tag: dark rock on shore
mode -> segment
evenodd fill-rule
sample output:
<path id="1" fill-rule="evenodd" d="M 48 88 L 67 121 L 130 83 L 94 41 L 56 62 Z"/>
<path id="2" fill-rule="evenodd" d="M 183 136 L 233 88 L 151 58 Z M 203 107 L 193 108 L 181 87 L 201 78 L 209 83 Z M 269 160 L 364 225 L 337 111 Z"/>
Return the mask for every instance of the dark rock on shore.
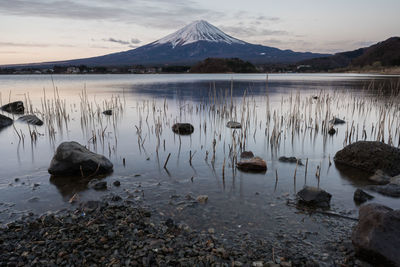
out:
<path id="1" fill-rule="evenodd" d="M 0 115 L 0 129 L 4 127 L 6 127 L 12 125 L 13 121 L 12 119 L 8 117 L 1 114 Z"/>
<path id="2" fill-rule="evenodd" d="M 377 204 L 369 204 L 361 207 L 359 211 L 359 222 L 352 234 L 352 242 L 356 252 L 359 257 L 377 266 L 400 266 L 400 256 L 398 249 L 400 246 L 400 210 L 393 210 L 385 206 Z"/>
<path id="3" fill-rule="evenodd" d="M 240 154 L 240 158 L 245 159 L 253 158 L 254 156 L 253 152 L 251 151 L 244 151 Z"/>
<path id="4" fill-rule="evenodd" d="M 177 134 L 184 135 L 189 135 L 193 133 L 194 131 L 194 126 L 189 123 L 177 123 L 172 126 L 172 131 Z"/>
<path id="5" fill-rule="evenodd" d="M 294 163 L 298 163 L 298 165 L 303 165 L 302 161 L 300 161 L 302 160 L 295 157 L 289 157 L 283 156 L 279 158 L 280 163 L 281 162 Z"/>
<path id="6" fill-rule="evenodd" d="M 241 123 L 233 121 L 228 121 L 226 125 L 228 128 L 234 129 L 238 129 L 242 128 L 242 127 Z"/>
<path id="7" fill-rule="evenodd" d="M 106 110 L 102 112 L 105 116 L 106 115 L 111 116 L 112 114 L 112 110 Z"/>
<path id="8" fill-rule="evenodd" d="M 334 125 L 340 124 L 344 124 L 347 122 L 343 120 L 338 118 L 334 117 L 335 118 L 329 121 L 329 122 Z"/>
<path id="9" fill-rule="evenodd" d="M 244 159 L 236 163 L 238 169 L 245 172 L 252 172 L 256 173 L 261 172 L 266 172 L 267 170 L 267 166 L 266 162 L 262 159 L 258 157 L 254 157 L 249 159 Z"/>
<path id="10" fill-rule="evenodd" d="M 18 121 L 26 122 L 26 123 L 38 126 L 42 126 L 43 125 L 43 121 L 39 119 L 36 115 L 30 114 L 29 115 L 25 115 L 18 118 Z"/>
<path id="11" fill-rule="evenodd" d="M 76 142 L 62 142 L 58 147 L 49 167 L 48 172 L 55 176 L 92 176 L 112 172 L 113 168 L 113 164 L 107 158 L 102 155 L 97 154 L 90 151 L 88 149 Z"/>
<path id="12" fill-rule="evenodd" d="M 24 112 L 24 106 L 22 101 L 16 101 L 7 104 L 0 107 L 1 110 L 11 113 L 18 114 L 23 114 Z"/>
<path id="13" fill-rule="evenodd" d="M 391 176 L 394 176 L 400 174 L 400 149 L 391 146 L 377 141 L 359 141 L 354 143 L 347 146 L 341 150 L 336 153 L 334 160 L 336 164 L 341 164 L 356 168 L 367 171 L 373 173 L 377 171 L 377 170 L 381 170 Z"/>
<path id="14" fill-rule="evenodd" d="M 356 204 L 361 204 L 365 202 L 374 198 L 373 196 L 360 189 L 357 189 L 354 193 L 354 194 L 353 198 Z"/>
<path id="15" fill-rule="evenodd" d="M 297 193 L 297 195 L 300 199 L 299 200 L 299 204 L 303 204 L 314 207 L 327 208 L 331 207 L 330 206 L 331 194 L 319 188 L 307 186 L 304 187 L 304 188 Z"/>

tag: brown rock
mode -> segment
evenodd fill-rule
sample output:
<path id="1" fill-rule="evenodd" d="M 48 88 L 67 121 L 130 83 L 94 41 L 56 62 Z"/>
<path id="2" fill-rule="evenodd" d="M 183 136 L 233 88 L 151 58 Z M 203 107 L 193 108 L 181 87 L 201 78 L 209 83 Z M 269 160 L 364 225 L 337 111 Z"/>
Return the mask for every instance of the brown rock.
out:
<path id="1" fill-rule="evenodd" d="M 267 166 L 266 162 L 262 159 L 258 157 L 254 157 L 249 159 L 244 159 L 237 163 L 237 168 L 242 171 L 249 172 L 266 172 L 267 168 Z"/>

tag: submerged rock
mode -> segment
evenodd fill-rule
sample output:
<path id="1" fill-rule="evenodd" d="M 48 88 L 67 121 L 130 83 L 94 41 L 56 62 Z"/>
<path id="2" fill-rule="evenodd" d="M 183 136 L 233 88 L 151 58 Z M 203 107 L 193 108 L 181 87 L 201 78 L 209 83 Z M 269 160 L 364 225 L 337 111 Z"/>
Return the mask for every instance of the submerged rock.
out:
<path id="1" fill-rule="evenodd" d="M 172 131 L 177 134 L 184 135 L 189 135 L 193 133 L 194 131 L 194 126 L 189 123 L 177 123 L 172 126 Z"/>
<path id="2" fill-rule="evenodd" d="M 281 162 L 294 163 L 298 163 L 298 165 L 303 165 L 302 161 L 300 161 L 302 160 L 295 157 L 289 157 L 283 156 L 279 158 L 280 163 Z"/>
<path id="3" fill-rule="evenodd" d="M 373 173 L 377 171 L 377 170 L 381 170 L 388 175 L 393 176 L 400 174 L 400 149 L 394 147 L 377 141 L 359 141 L 354 143 L 347 146 L 341 150 L 336 153 L 334 160 L 336 164 L 341 164 L 352 167 L 367 171 Z"/>
<path id="4" fill-rule="evenodd" d="M 30 114 L 29 115 L 25 115 L 18 118 L 18 121 L 26 122 L 26 123 L 38 126 L 42 126 L 43 125 L 43 121 L 39 119 L 36 115 Z"/>
<path id="5" fill-rule="evenodd" d="M 24 106 L 22 101 L 14 101 L 16 102 L 9 103 L 0 107 L 1 110 L 11 113 L 18 114 L 23 114 L 24 112 Z"/>
<path id="6" fill-rule="evenodd" d="M 249 159 L 244 159 L 238 162 L 237 164 L 237 168 L 242 171 L 249 172 L 266 172 L 267 168 L 267 166 L 266 162 L 262 159 L 258 157 L 254 157 Z"/>
<path id="7" fill-rule="evenodd" d="M 389 183 L 390 181 L 390 177 L 385 173 L 381 170 L 377 170 L 373 175 L 368 178 L 370 181 L 380 185 L 384 185 Z"/>
<path id="8" fill-rule="evenodd" d="M 374 198 L 373 196 L 360 189 L 357 189 L 354 193 L 353 200 L 354 198 L 354 202 L 358 203 L 356 204 L 361 204 L 365 202 Z"/>
<path id="9" fill-rule="evenodd" d="M 390 208 L 377 204 L 368 204 L 361 207 L 359 211 L 359 221 L 352 234 L 352 241 L 357 255 L 370 263 L 379 266 L 400 266 L 400 253 L 397 251 L 400 246 L 400 210 L 393 210 Z"/>
<path id="10" fill-rule="evenodd" d="M 228 128 L 237 129 L 242 128 L 242 127 L 241 123 L 233 121 L 228 121 L 226 125 Z"/>
<path id="11" fill-rule="evenodd" d="M 319 188 L 315 187 L 305 186 L 304 188 L 297 193 L 297 195 L 300 199 L 299 198 L 299 203 L 315 207 L 328 208 L 330 207 L 331 194 Z"/>
<path id="12" fill-rule="evenodd" d="M 335 118 L 329 121 L 329 122 L 334 125 L 340 124 L 344 124 L 347 122 L 343 120 L 338 118 L 334 117 Z"/>
<path id="13" fill-rule="evenodd" d="M 253 152 L 251 151 L 244 151 L 240 154 L 240 158 L 246 159 L 253 158 L 254 156 Z"/>
<path id="14" fill-rule="evenodd" d="M 8 117 L 1 114 L 0 115 L 0 129 L 4 127 L 6 127 L 12 125 L 13 121 L 12 119 Z"/>
<path id="15" fill-rule="evenodd" d="M 373 185 L 366 187 L 371 190 L 387 196 L 399 198 L 400 196 L 400 185 L 391 183 L 384 185 Z"/>
<path id="16" fill-rule="evenodd" d="M 107 188 L 107 182 L 98 182 L 94 184 L 93 187 L 94 190 L 106 190 Z"/>
<path id="17" fill-rule="evenodd" d="M 113 169 L 113 165 L 110 160 L 103 156 L 92 152 L 83 146 L 76 142 L 62 142 L 58 147 L 49 167 L 48 172 L 55 176 L 89 176 L 97 174 L 102 174 L 111 172 Z"/>
<path id="18" fill-rule="evenodd" d="M 102 112 L 104 115 L 108 115 L 108 116 L 112 115 L 112 110 L 106 110 Z"/>

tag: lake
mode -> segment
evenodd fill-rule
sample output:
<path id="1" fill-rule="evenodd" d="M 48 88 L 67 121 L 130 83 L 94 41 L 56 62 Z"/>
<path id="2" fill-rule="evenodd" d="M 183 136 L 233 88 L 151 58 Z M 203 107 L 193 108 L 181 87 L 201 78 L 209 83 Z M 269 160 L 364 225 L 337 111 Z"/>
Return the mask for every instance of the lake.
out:
<path id="1" fill-rule="evenodd" d="M 40 127 L 33 127 L 18 121 L 0 131 L 0 222 L 5 223 L 30 212 L 39 213 L 74 207 L 78 202 L 117 195 L 155 207 L 160 214 L 173 216 L 195 227 L 235 230 L 241 228 L 253 233 L 267 235 L 286 228 L 294 231 L 301 229 L 324 231 L 329 239 L 329 230 L 298 213 L 289 203 L 295 199 L 295 194 L 305 185 L 318 186 L 332 194 L 331 209 L 335 213 L 357 218 L 358 206 L 352 201 L 355 188 L 362 188 L 366 185 L 363 173 L 342 170 L 334 165 L 333 156 L 346 145 L 357 140 L 375 140 L 379 138 L 376 128 L 385 112 L 383 139 L 397 147 L 399 143 L 399 105 L 389 89 L 398 89 L 399 76 L 360 75 L 356 74 L 202 74 L 155 75 L 0 75 L 0 98 L 2 106 L 11 101 L 23 100 L 27 110 L 34 113 L 46 123 Z M 47 170 L 56 148 L 62 141 L 76 141 L 109 158 L 114 165 L 114 173 L 100 179 L 108 183 L 107 191 L 95 191 L 91 185 L 50 178 Z M 268 169 L 265 174 L 244 173 L 235 169 L 235 159 L 240 160 L 240 150 L 251 151 L 266 161 Z M 174 122 L 190 122 L 195 129 L 191 136 L 179 136 L 170 131 Z M 326 133 L 326 121 L 334 117 L 345 119 L 347 124 L 335 126 L 337 133 L 331 136 Z M 376 197 L 374 201 L 398 209 L 400 204 L 396 199 L 369 192 Z M 293 156 L 301 159 L 308 167 L 278 161 L 280 156 Z M 189 199 L 206 194 L 209 199 L 207 205 L 196 205 Z M 228 120 L 242 121 L 243 129 L 234 130 L 226 127 Z M 100 112 L 112 108 L 113 116 L 105 116 Z M 74 195 L 79 200 L 74 205 L 68 202 Z M 121 187 L 112 186 L 115 180 L 120 181 Z M 162 168 L 170 153 L 167 168 Z M 0 113 L 17 119 L 18 115 Z"/>

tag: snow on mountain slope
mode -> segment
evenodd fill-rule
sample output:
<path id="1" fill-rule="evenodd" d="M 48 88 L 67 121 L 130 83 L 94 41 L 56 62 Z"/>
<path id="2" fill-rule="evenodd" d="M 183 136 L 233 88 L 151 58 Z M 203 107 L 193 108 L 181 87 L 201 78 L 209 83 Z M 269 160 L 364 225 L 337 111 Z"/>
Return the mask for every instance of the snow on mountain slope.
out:
<path id="1" fill-rule="evenodd" d="M 171 43 L 172 47 L 181 46 L 193 43 L 199 41 L 217 42 L 221 42 L 229 44 L 247 44 L 240 40 L 230 36 L 226 34 L 217 28 L 206 21 L 202 20 L 198 20 L 200 21 L 195 21 L 181 29 L 167 36 L 152 43 L 153 45 Z"/>

